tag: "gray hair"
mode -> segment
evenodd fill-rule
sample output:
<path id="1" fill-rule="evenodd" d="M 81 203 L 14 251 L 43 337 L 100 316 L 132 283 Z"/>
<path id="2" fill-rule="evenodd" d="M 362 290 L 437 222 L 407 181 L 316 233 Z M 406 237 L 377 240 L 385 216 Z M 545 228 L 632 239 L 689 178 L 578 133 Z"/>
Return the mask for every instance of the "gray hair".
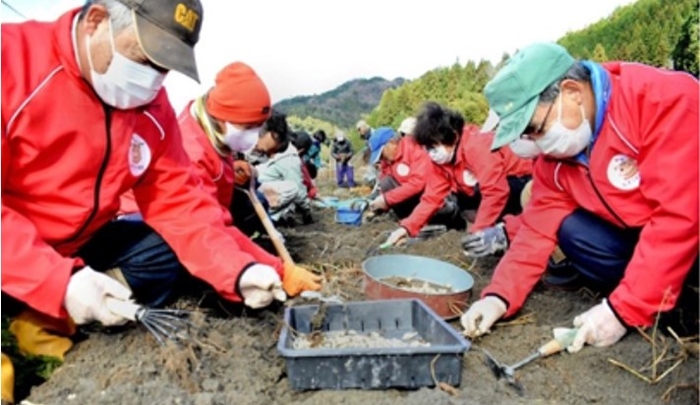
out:
<path id="1" fill-rule="evenodd" d="M 81 12 L 80 19 L 82 19 L 90 6 L 95 5 L 102 5 L 107 9 L 111 23 L 113 34 L 115 36 L 128 29 L 135 29 L 131 9 L 123 3 L 116 0 L 87 0 Z"/>
<path id="2" fill-rule="evenodd" d="M 590 74 L 581 61 L 577 61 L 564 75 L 546 88 L 539 96 L 539 104 L 548 104 L 554 101 L 560 93 L 560 85 L 563 80 L 569 79 L 589 83 L 591 82 Z"/>

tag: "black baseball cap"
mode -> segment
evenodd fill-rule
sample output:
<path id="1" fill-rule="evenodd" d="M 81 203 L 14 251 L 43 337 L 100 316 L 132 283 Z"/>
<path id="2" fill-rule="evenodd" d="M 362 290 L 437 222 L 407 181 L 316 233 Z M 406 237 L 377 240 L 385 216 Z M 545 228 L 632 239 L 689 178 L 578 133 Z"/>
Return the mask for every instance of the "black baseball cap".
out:
<path id="1" fill-rule="evenodd" d="M 199 82 L 199 78 L 194 53 L 194 46 L 198 41 L 203 19 L 203 8 L 200 0 L 118 0 L 132 9 L 139 42 L 149 60 L 155 64 L 169 70 L 176 70 Z"/>

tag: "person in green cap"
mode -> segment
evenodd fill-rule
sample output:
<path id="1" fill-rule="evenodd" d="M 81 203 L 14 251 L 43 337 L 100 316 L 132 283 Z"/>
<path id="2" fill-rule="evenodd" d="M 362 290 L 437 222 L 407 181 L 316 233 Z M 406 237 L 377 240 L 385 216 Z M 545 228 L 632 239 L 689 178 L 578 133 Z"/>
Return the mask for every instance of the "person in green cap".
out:
<path id="1" fill-rule="evenodd" d="M 528 295 L 545 271 L 548 258 L 558 243 L 570 262 L 569 270 L 576 282 L 592 284 L 608 295 L 598 304 L 573 319 L 573 325 L 579 329 L 569 351 L 578 351 L 586 344 L 608 347 L 622 338 L 629 328 L 653 326 L 658 312 L 669 312 L 676 306 L 697 308 L 697 290 L 685 287 L 691 282 L 696 283 L 698 263 L 698 105 L 698 80 L 688 74 L 660 69 L 636 63 L 616 62 L 600 64 L 584 60 L 577 61 L 562 47 L 553 43 L 535 43 L 518 51 L 486 86 L 484 92 L 499 121 L 492 148 L 509 147 L 520 155 L 539 155 L 534 167 L 532 197 L 521 216 L 521 225 L 497 267 L 490 283 L 461 319 L 467 335 L 477 336 L 487 332 L 497 320 L 514 315 L 523 305 Z M 466 253 L 479 248 L 480 240 L 472 238 L 462 242 Z M 481 232 L 486 235 L 497 231 L 487 228 Z"/>

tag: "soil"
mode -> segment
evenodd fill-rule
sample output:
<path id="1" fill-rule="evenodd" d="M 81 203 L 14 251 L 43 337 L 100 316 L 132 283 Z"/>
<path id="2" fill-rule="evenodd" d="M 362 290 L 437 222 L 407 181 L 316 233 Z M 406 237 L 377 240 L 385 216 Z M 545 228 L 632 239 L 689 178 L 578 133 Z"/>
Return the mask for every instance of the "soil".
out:
<path id="1" fill-rule="evenodd" d="M 651 365 L 654 354 L 651 343 L 635 330 L 611 348 L 586 347 L 577 354 L 564 353 L 538 360 L 516 371 L 516 378 L 524 388 L 522 396 L 502 379 L 497 380 L 486 364 L 479 348 L 485 348 L 502 363 L 512 364 L 529 354 L 552 336 L 552 327 L 571 326 L 573 317 L 600 301 L 601 297 L 587 290 L 568 292 L 537 286 L 515 321 L 501 323 L 489 334 L 475 341 L 464 356 L 461 383 L 457 388 L 444 383 L 416 390 L 361 390 L 296 392 L 291 390 L 286 377 L 285 361 L 276 350 L 285 306 L 277 305 L 257 311 L 222 302 L 209 292 L 195 293 L 179 300 L 175 306 L 194 310 L 200 330 L 190 341 L 180 345 L 171 343 L 162 348 L 142 326 L 135 325 L 118 331 L 84 330 L 87 336 L 68 353 L 65 362 L 46 383 L 34 388 L 27 400 L 34 404 L 260 404 L 517 404 L 525 403 L 562 404 L 662 404 L 698 404 L 698 371 L 697 340 L 682 346 L 674 339 L 659 333 L 654 334 L 656 357 L 663 357 L 656 365 L 656 377 L 678 362 L 677 366 L 656 383 L 649 383 L 612 362 L 621 363 L 647 377 L 652 375 Z M 316 223 L 281 230 L 296 261 L 325 276 L 324 295 L 337 295 L 347 301 L 363 301 L 361 263 L 371 249 L 378 246 L 396 226 L 396 220 L 386 215 L 359 227 L 335 224 L 333 209 L 317 209 L 314 213 Z M 379 253 L 410 253 L 444 260 L 466 269 L 470 267 L 459 249 L 460 232 L 450 231 L 437 237 L 405 247 L 392 248 Z M 499 258 L 478 261 L 470 270 L 475 280 L 473 300 L 488 281 Z M 321 194 L 348 198 L 352 193 L 328 186 L 330 175 L 320 172 Z M 307 300 L 295 297 L 284 305 L 309 304 Z M 459 319 L 449 323 L 460 331 Z"/>

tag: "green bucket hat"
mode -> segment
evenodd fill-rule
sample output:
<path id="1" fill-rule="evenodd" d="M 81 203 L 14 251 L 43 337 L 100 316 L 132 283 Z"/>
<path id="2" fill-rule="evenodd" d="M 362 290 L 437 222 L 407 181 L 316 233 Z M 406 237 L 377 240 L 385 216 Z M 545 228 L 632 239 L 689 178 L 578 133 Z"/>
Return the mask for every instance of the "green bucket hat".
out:
<path id="1" fill-rule="evenodd" d="M 495 150 L 518 139 L 531 120 L 539 100 L 539 95 L 550 85 L 559 79 L 574 65 L 575 61 L 565 48 L 555 43 L 534 43 L 518 51 L 495 76 L 485 87 L 484 92 L 492 110 L 499 116 L 498 127 L 491 149 Z"/>

